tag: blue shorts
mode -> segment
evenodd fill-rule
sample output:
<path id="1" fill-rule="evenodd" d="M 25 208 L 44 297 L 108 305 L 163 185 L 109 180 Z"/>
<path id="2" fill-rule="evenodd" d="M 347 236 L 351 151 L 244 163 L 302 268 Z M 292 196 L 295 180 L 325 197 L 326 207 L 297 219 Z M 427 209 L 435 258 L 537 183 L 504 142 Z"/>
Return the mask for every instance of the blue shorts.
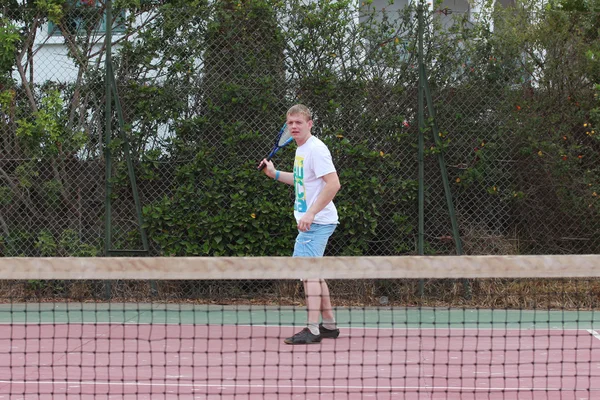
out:
<path id="1" fill-rule="evenodd" d="M 325 225 L 312 223 L 308 232 L 299 232 L 295 242 L 293 257 L 323 257 L 327 243 L 329 238 L 337 227 L 337 224 L 327 224 Z"/>

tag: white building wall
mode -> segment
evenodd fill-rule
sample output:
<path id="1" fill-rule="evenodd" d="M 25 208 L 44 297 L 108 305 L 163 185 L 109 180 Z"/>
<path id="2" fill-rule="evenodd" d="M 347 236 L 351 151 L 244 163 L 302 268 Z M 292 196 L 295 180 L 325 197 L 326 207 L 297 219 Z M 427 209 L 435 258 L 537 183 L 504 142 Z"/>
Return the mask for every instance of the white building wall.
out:
<path id="1" fill-rule="evenodd" d="M 65 38 L 59 34 L 50 34 L 49 25 L 45 23 L 37 32 L 33 47 L 33 77 L 34 83 L 39 84 L 49 81 L 62 83 L 75 81 L 79 72 L 79 68 L 68 54 L 68 48 L 65 42 Z M 104 31 L 100 31 L 93 40 L 98 44 L 92 46 L 91 54 L 94 54 L 101 50 L 104 44 Z M 25 70 L 27 81 L 31 76 L 28 65 L 21 65 Z M 13 76 L 16 81 L 21 83 L 21 78 L 18 71 L 14 71 Z M 118 39 L 120 32 L 113 32 L 113 40 Z M 23 63 L 28 63 L 24 56 Z"/>
<path id="2" fill-rule="evenodd" d="M 67 46 L 63 43 L 62 38 L 51 38 L 50 42 L 42 43 L 37 42 L 34 47 L 35 55 L 33 58 L 34 79 L 35 83 L 43 83 L 50 80 L 57 82 L 72 82 L 77 79 L 78 68 L 68 55 Z M 61 39 L 59 41 L 54 39 Z"/>
<path id="3" fill-rule="evenodd" d="M 67 48 L 64 42 L 64 38 L 59 35 L 49 35 L 48 25 L 44 25 L 38 32 L 34 46 L 34 79 L 35 83 L 42 83 L 49 80 L 61 82 L 71 82 L 75 80 L 78 73 L 78 69 L 71 59 L 67 55 Z M 457 14 L 476 14 L 478 7 L 469 5 L 469 0 L 444 0 L 439 9 L 446 9 L 451 11 L 448 15 L 440 14 L 439 16 L 446 27 L 450 27 L 453 17 Z M 403 8 L 410 3 L 419 0 L 394 0 L 391 5 L 389 0 L 373 0 L 371 7 L 377 10 L 384 10 L 389 13 L 394 13 Z M 514 0 L 497 0 L 500 4 L 507 5 L 514 3 Z M 14 77 L 17 81 L 21 80 L 19 74 L 15 71 Z M 99 39 L 103 39 L 103 32 L 99 32 Z M 118 32 L 114 32 L 114 38 L 118 37 Z M 101 43 L 94 48 L 100 49 Z M 433 1 L 429 1 L 430 7 Z M 29 79 L 29 72 L 27 76 Z"/>

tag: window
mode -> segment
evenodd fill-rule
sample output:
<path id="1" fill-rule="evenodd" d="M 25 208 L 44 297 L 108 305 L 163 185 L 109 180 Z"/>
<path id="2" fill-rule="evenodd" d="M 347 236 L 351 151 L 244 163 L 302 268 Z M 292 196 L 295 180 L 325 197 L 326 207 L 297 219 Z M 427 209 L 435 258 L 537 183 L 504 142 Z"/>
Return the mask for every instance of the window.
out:
<path id="1" fill-rule="evenodd" d="M 65 14 L 65 24 L 68 30 L 73 33 L 84 34 L 90 29 L 96 33 L 102 33 L 106 32 L 106 14 L 105 10 L 100 8 L 97 0 L 75 0 L 74 4 L 68 8 Z M 113 21 L 112 32 L 123 32 L 125 28 L 124 20 L 126 15 L 123 11 L 117 15 L 113 15 Z M 60 28 L 50 21 L 48 28 L 48 33 L 53 36 L 58 35 L 62 35 Z M 104 11 L 99 19 L 98 12 Z M 93 24 L 96 26 L 90 27 L 89 24 Z"/>

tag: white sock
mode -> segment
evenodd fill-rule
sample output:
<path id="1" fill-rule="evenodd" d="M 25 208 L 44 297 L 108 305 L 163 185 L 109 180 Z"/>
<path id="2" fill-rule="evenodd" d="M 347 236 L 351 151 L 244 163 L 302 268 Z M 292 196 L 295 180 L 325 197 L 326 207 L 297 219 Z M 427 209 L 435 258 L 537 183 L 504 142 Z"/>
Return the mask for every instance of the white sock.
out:
<path id="1" fill-rule="evenodd" d="M 335 319 L 323 319 L 323 327 L 329 330 L 333 330 L 337 329 L 337 325 L 336 324 Z"/>
<path id="2" fill-rule="evenodd" d="M 318 335 L 320 334 L 319 330 L 318 323 L 308 323 L 307 326 L 309 330 L 310 330 L 313 335 Z"/>

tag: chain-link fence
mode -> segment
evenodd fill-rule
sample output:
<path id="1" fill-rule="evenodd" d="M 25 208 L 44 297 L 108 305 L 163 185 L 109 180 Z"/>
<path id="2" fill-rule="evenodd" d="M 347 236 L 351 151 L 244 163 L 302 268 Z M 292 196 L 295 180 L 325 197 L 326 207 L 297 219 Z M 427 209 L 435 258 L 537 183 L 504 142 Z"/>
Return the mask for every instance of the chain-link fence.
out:
<path id="1" fill-rule="evenodd" d="M 419 52 L 416 5 L 388 13 L 369 4 L 253 0 L 206 3 L 185 1 L 143 2 L 136 7 L 122 1 L 113 6 L 112 59 L 120 109 L 112 102 L 110 193 L 105 185 L 106 95 L 106 1 L 85 1 L 24 4 L 3 5 L 0 34 L 5 47 L 0 56 L 0 252 L 5 256 L 91 256 L 104 254 L 106 201 L 110 200 L 111 249 L 142 249 L 142 233 L 147 233 L 150 255 L 290 255 L 295 234 L 292 188 L 272 181 L 256 171 L 257 162 L 266 156 L 290 106 L 299 102 L 311 107 L 315 134 L 329 145 L 343 186 L 336 199 L 341 221 L 328 250 L 330 255 L 400 255 L 417 253 L 418 219 Z M 448 10 L 426 10 L 423 58 L 435 109 L 425 109 L 425 254 L 456 254 L 438 155 L 443 153 L 464 254 L 517 254 L 596 253 L 600 249 L 599 180 L 600 146 L 595 128 L 598 104 L 594 86 L 599 77 L 596 13 L 560 10 L 533 11 L 525 7 L 450 14 Z M 274 160 L 278 169 L 291 170 L 294 149 L 284 149 Z M 144 223 L 140 226 L 133 198 L 138 191 Z M 136 187 L 128 175 L 127 156 L 134 165 Z M 433 139 L 433 122 L 439 127 L 438 142 Z"/>

